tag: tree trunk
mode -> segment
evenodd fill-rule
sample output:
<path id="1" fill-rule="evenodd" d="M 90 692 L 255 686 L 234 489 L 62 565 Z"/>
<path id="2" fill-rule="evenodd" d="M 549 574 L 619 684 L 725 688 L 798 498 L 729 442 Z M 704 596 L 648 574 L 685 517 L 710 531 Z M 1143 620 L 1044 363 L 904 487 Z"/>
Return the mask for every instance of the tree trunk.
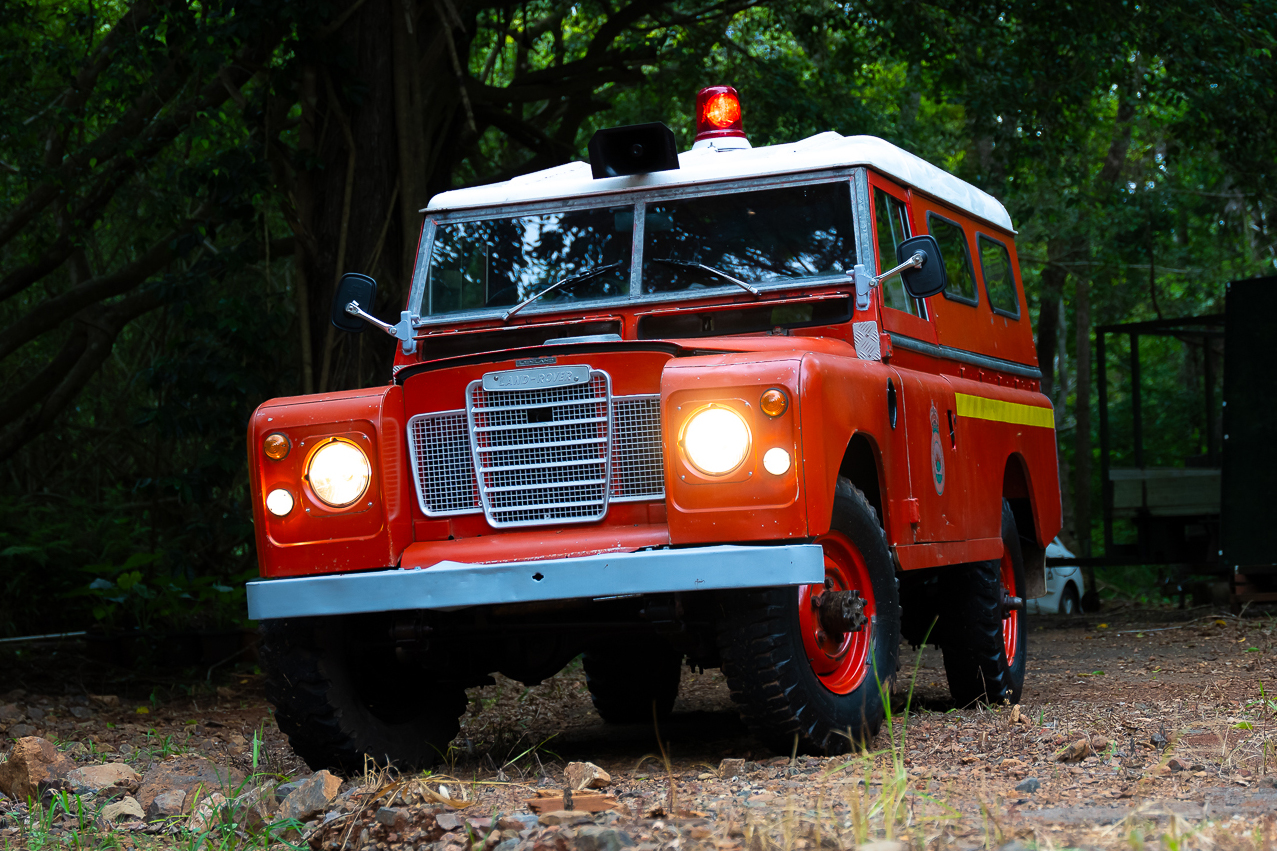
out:
<path id="1" fill-rule="evenodd" d="M 390 339 L 376 330 L 365 332 L 377 336 L 372 345 L 358 346 L 350 335 L 337 334 L 328 320 L 337 283 L 345 272 L 364 272 L 378 279 L 379 293 L 375 311 L 381 317 L 395 317 L 400 309 L 402 228 L 394 224 L 382 230 L 399 178 L 393 50 L 387 48 L 387 36 L 405 28 L 403 15 L 394 15 L 395 0 L 365 0 L 315 54 L 320 61 L 303 73 L 303 89 L 314 103 L 310 116 L 303 112 L 303 135 L 309 130 L 311 162 L 324 162 L 325 167 L 303 171 L 298 177 L 298 214 L 304 231 L 313 237 L 303 253 L 298 282 L 307 286 L 310 357 L 302 362 L 320 365 L 313 389 L 320 392 L 366 385 L 359 355 L 361 350 L 384 366 L 389 361 Z M 368 264 L 386 258 L 396 258 L 393 263 Z M 349 59 L 349 68 L 339 64 L 338 59 Z"/>
<path id="2" fill-rule="evenodd" d="M 1090 279 L 1079 275 L 1075 285 L 1075 323 L 1076 345 L 1074 370 L 1076 378 L 1076 424 L 1074 461 L 1075 473 L 1074 486 L 1075 506 L 1074 510 L 1075 534 L 1080 556 L 1089 557 L 1091 552 L 1090 498 L 1091 494 L 1091 342 Z M 1090 587 L 1094 588 L 1094 579 L 1092 574 Z"/>
<path id="3" fill-rule="evenodd" d="M 1037 353 L 1039 368 L 1042 375 L 1041 392 L 1052 400 L 1055 396 L 1055 377 L 1054 360 L 1058 344 L 1060 304 L 1067 272 L 1062 264 L 1067 250 L 1063 238 L 1051 237 L 1047 245 L 1047 263 L 1040 277 L 1040 309 L 1037 324 Z M 1057 421 L 1063 411 L 1057 411 Z"/>

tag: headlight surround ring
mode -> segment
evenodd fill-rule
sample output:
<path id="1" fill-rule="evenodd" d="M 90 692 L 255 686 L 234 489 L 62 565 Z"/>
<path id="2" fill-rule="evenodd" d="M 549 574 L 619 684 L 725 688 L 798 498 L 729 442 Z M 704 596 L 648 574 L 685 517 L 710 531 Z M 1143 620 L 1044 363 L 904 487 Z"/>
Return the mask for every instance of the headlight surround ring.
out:
<path id="1" fill-rule="evenodd" d="M 730 474 L 738 470 L 748 457 L 752 446 L 752 434 L 746 421 L 736 410 L 724 405 L 711 403 L 693 413 L 684 423 L 679 441 L 684 455 L 692 467 L 704 475 L 717 478 Z"/>
<path id="2" fill-rule="evenodd" d="M 351 440 L 339 437 L 329 437 L 314 450 L 307 461 L 305 478 L 314 496 L 326 506 L 337 509 L 347 508 L 360 500 L 367 491 L 371 481 L 371 466 L 367 453 Z"/>

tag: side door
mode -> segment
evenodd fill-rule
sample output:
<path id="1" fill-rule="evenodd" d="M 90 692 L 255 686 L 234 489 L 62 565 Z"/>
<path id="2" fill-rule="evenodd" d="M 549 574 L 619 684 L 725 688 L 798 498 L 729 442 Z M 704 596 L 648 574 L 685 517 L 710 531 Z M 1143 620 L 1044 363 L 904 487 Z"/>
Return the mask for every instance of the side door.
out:
<path id="1" fill-rule="evenodd" d="M 910 214 L 910 192 L 871 171 L 869 181 L 873 210 L 874 248 L 879 275 L 897 265 L 896 247 L 915 233 Z M 879 286 L 883 330 L 933 344 L 937 342 L 934 324 L 929 321 L 928 301 L 909 298 L 899 276 Z"/>
<path id="2" fill-rule="evenodd" d="M 918 506 L 918 519 L 913 538 L 917 543 L 965 540 L 966 481 L 960 472 L 952 426 L 955 413 L 955 394 L 941 373 L 941 361 L 923 350 L 936 346 L 937 336 L 927 301 L 909 298 L 898 276 L 878 287 L 884 330 L 899 338 L 919 344 L 909 348 L 893 346 L 892 364 L 898 376 L 908 447 L 908 461 L 912 495 Z M 873 211 L 875 255 L 879 274 L 896 266 L 896 245 L 916 232 L 911 214 L 909 193 L 871 171 L 870 182 Z"/>

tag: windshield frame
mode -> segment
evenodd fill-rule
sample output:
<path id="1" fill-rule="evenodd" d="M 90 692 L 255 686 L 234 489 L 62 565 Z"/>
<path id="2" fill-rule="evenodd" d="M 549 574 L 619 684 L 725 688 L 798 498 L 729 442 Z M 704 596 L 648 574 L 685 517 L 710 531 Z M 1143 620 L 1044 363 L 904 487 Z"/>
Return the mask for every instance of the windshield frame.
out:
<path id="1" fill-rule="evenodd" d="M 528 319 L 551 315 L 742 295 L 741 288 L 727 282 L 701 289 L 648 293 L 641 292 L 646 205 L 687 198 L 806 185 L 847 183 L 852 214 L 851 233 L 855 241 L 856 258 L 848 258 L 853 263 L 872 263 L 872 247 L 867 244 L 867 183 L 864 166 L 848 167 L 661 188 L 640 188 L 588 196 L 426 213 L 408 301 L 410 311 L 418 315 L 414 327 L 427 327 L 501 318 L 509 306 L 473 309 L 431 316 L 422 313 L 437 225 L 585 209 L 632 206 L 635 210 L 629 271 L 630 287 L 628 295 L 571 303 L 554 302 L 534 303 L 518 314 Z M 794 289 L 846 284 L 851 279 L 844 272 L 831 275 L 749 282 L 763 294 Z"/>

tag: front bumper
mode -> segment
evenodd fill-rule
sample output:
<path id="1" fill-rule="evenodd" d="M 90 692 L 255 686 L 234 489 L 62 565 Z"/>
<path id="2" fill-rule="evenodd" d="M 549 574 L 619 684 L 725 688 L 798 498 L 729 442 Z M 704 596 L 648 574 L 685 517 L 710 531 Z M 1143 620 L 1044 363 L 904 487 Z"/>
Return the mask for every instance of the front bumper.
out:
<path id="1" fill-rule="evenodd" d="M 604 554 L 582 557 L 476 565 L 445 561 L 425 569 L 404 569 L 248 582 L 247 589 L 249 617 L 254 620 L 406 610 L 442 609 L 468 606 L 705 590 L 813 584 L 824 581 L 824 557 L 819 544 L 768 546 L 716 546 Z"/>

